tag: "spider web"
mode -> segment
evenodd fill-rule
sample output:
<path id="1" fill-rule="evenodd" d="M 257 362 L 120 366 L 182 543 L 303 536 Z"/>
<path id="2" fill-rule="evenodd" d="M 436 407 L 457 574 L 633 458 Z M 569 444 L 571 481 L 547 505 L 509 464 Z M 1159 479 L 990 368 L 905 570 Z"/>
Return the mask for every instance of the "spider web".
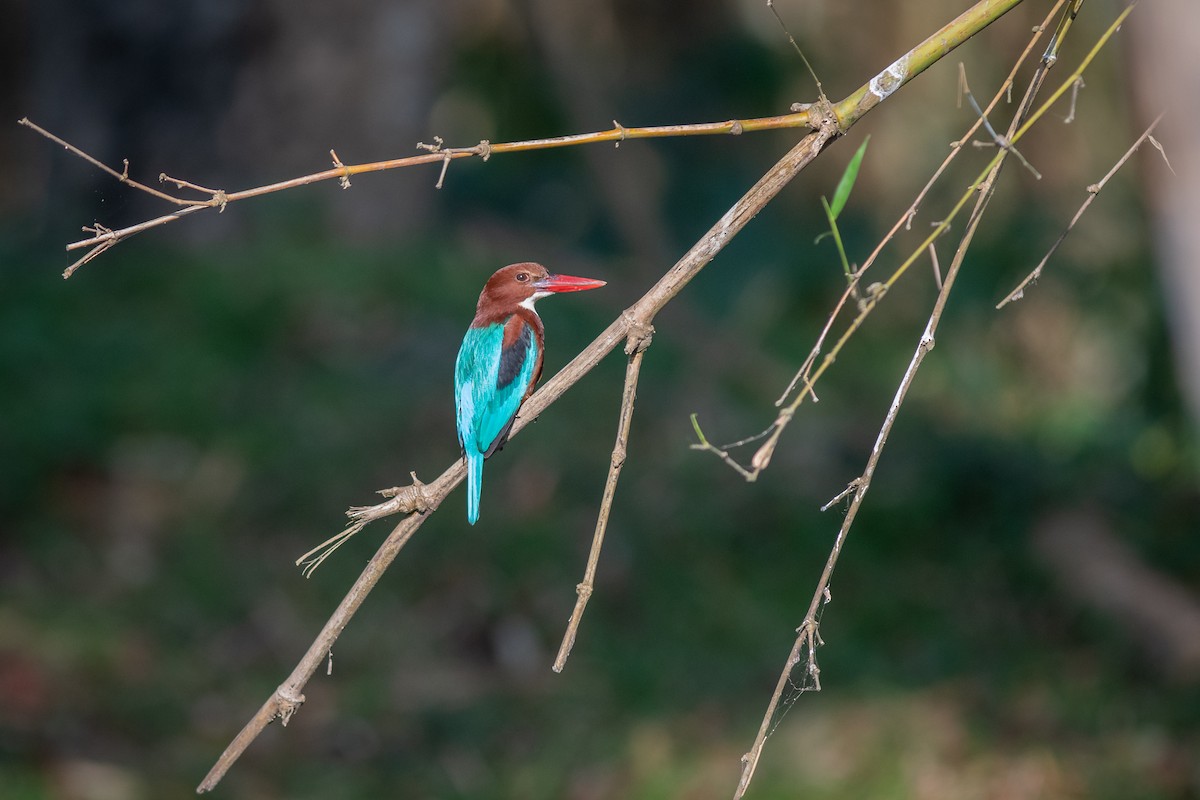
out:
<path id="1" fill-rule="evenodd" d="M 821 691 L 820 674 L 816 651 L 823 643 L 819 631 L 824 606 L 830 602 L 832 596 L 826 586 L 823 600 L 813 617 L 806 620 L 797 630 L 798 638 L 792 654 L 784 688 L 779 701 L 773 713 L 767 737 L 772 736 L 788 712 L 804 693 Z"/>

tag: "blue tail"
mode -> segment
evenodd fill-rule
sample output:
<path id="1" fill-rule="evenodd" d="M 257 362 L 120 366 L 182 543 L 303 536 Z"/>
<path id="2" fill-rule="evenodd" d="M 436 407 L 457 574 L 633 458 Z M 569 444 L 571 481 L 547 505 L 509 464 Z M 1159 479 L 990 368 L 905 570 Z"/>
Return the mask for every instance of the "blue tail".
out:
<path id="1" fill-rule="evenodd" d="M 472 525 L 476 524 L 479 514 L 479 506 L 484 458 L 483 453 L 466 453 L 467 465 L 467 520 Z"/>

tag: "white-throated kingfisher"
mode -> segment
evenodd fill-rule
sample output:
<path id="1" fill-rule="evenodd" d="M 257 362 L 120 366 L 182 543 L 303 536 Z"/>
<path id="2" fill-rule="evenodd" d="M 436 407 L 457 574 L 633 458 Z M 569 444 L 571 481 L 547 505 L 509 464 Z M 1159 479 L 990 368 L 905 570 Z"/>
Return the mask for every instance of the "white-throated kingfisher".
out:
<path id="1" fill-rule="evenodd" d="M 481 292 L 475 316 L 464 338 L 456 361 L 455 376 L 456 417 L 458 437 L 467 463 L 467 519 L 472 526 L 478 520 L 483 461 L 504 445 L 519 408 L 533 391 L 542 371 L 544 343 L 543 325 L 534 307 L 537 300 L 550 294 L 594 289 L 605 285 L 604 281 L 550 273 L 541 264 L 526 262 L 507 266 L 492 274 Z"/>

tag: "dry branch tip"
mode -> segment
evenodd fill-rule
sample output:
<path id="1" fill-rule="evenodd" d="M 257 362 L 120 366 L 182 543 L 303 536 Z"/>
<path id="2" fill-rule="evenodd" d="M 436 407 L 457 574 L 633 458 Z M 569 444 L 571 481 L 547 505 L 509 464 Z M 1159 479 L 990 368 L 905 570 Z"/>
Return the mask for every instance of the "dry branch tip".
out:
<path id="1" fill-rule="evenodd" d="M 861 477 L 853 480 L 838 494 L 820 508 L 822 512 L 826 511 L 833 506 L 854 492 L 857 491 L 862 482 Z"/>
<path id="2" fill-rule="evenodd" d="M 398 513 L 426 513 L 435 505 L 435 500 L 427 484 L 419 480 L 414 472 L 409 472 L 413 482 L 410 486 L 384 489 L 377 492 L 388 499 L 381 503 L 371 506 L 352 506 L 345 512 L 352 522 L 349 526 L 305 553 L 295 561 L 296 566 L 302 567 L 302 573 L 306 578 L 311 576 L 320 565 L 339 548 L 373 521 Z"/>

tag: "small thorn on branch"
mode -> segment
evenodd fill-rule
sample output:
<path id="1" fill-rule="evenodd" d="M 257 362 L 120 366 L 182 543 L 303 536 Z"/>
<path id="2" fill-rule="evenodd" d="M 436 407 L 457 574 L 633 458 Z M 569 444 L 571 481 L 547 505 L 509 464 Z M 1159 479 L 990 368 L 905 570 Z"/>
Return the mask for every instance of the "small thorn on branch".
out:
<path id="1" fill-rule="evenodd" d="M 438 180 L 435 185 L 436 190 L 443 188 L 444 180 L 448 170 L 448 167 L 452 159 L 450 153 L 446 152 L 442 162 L 442 166 Z"/>
<path id="2" fill-rule="evenodd" d="M 334 167 L 343 171 L 342 175 L 339 179 L 339 183 L 342 189 L 347 189 L 351 187 L 350 172 L 348 168 L 340 159 L 334 150 L 331 148 L 330 153 Z"/>
<path id="3" fill-rule="evenodd" d="M 930 242 L 928 248 L 934 273 L 936 287 L 939 293 L 943 290 L 943 279 L 934 242 Z"/>
<path id="4" fill-rule="evenodd" d="M 618 140 L 614 143 L 614 148 L 619 148 L 622 141 L 625 141 L 628 135 L 627 128 L 620 123 L 614 118 L 612 122 L 614 130 L 618 131 L 619 136 Z"/>
<path id="5" fill-rule="evenodd" d="M 444 140 L 442 137 L 434 135 L 432 144 L 422 142 L 418 142 L 416 146 L 417 149 L 425 150 L 432 153 L 440 153 L 444 148 Z"/>
<path id="6" fill-rule="evenodd" d="M 172 177 L 165 173 L 160 173 L 158 178 L 160 183 L 166 182 L 174 184 L 177 188 L 194 190 L 204 194 L 207 194 L 215 198 L 218 195 L 225 195 L 224 191 L 209 188 L 184 180 Z"/>
<path id="7" fill-rule="evenodd" d="M 838 503 L 857 490 L 861 484 L 862 480 L 861 477 L 853 480 L 837 495 L 820 508 L 822 512 L 826 511 L 830 508 Z"/>
<path id="8" fill-rule="evenodd" d="M 1064 124 L 1070 124 L 1074 121 L 1076 114 L 1077 102 L 1080 89 L 1087 87 L 1081 75 L 1075 81 L 1072 87 L 1071 96 L 1068 114 L 1063 120 Z"/>
<path id="9" fill-rule="evenodd" d="M 439 153 L 443 154 L 442 165 L 440 174 L 434 188 L 440 189 L 443 187 L 448 168 L 450 161 L 453 157 L 450 150 L 444 147 L 444 138 L 434 135 L 432 144 L 420 142 L 416 145 L 417 149 L 422 149 L 432 153 Z"/>

